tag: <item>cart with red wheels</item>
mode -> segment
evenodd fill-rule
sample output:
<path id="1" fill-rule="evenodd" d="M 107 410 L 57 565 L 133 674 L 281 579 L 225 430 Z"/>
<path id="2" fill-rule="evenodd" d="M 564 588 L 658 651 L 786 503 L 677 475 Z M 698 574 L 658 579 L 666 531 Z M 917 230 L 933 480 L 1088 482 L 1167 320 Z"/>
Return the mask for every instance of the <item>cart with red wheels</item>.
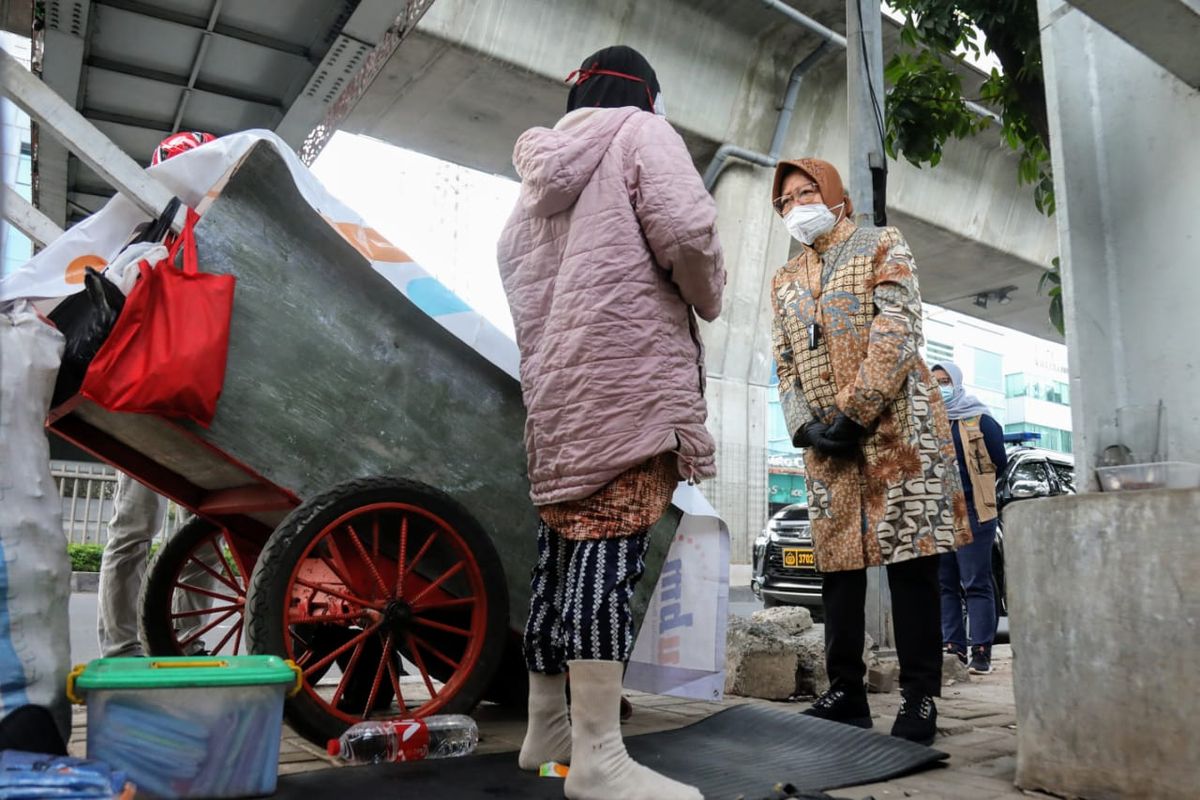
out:
<path id="1" fill-rule="evenodd" d="M 162 416 L 110 412 L 78 394 L 52 410 L 48 428 L 186 507 L 193 516 L 157 553 L 142 591 L 142 640 L 152 655 L 255 652 L 293 659 L 304 670 L 304 687 L 287 705 L 288 721 L 304 736 L 322 743 L 358 720 L 470 710 L 482 699 L 515 700 L 525 693 L 518 635 L 528 606 L 528 577 L 534 562 L 536 516 L 529 500 L 522 435 L 524 419 L 519 384 L 398 291 L 300 197 L 279 154 L 261 144 L 249 153 L 195 229 L 201 270 L 237 276 L 226 378 L 216 417 L 208 429 Z M 658 576 L 670 535 L 655 536 L 635 608 L 641 609 Z M 442 302 L 433 283 L 426 308 Z"/>

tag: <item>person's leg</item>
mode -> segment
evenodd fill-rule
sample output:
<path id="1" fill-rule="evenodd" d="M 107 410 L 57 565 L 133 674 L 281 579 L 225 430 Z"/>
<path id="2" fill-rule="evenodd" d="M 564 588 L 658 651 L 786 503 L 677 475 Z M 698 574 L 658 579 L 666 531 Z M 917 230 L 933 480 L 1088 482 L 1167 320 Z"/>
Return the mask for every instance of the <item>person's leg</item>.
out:
<path id="1" fill-rule="evenodd" d="M 531 607 L 524 634 L 524 652 L 529 674 L 528 727 L 519 756 L 519 766 L 523 769 L 534 770 L 547 761 L 569 763 L 571 752 L 571 729 L 568 717 L 565 690 L 567 661 L 562 642 L 561 622 L 568 564 L 574 544 L 562 538 L 543 522 L 539 522 L 537 536 L 538 558 L 531 575 Z"/>
<path id="2" fill-rule="evenodd" d="M 956 553 L 946 553 L 939 556 L 939 576 L 941 603 L 941 618 L 942 640 L 946 650 L 951 650 L 961 658 L 965 659 L 967 651 L 967 636 L 964 622 L 962 592 L 962 582 Z"/>
<path id="3" fill-rule="evenodd" d="M 98 634 L 101 653 L 103 657 L 134 656 L 143 654 L 138 631 L 138 605 L 152 537 L 161 529 L 165 513 L 165 499 L 122 472 L 118 477 L 114 515 L 108 526 L 108 537 L 102 557 L 98 591 Z"/>
<path id="4" fill-rule="evenodd" d="M 830 688 L 803 714 L 868 728 L 873 726 L 864 683 L 866 667 L 863 657 L 865 637 L 865 604 L 867 581 L 866 569 L 822 573 L 822 597 L 825 615 L 825 645 L 826 667 Z"/>
<path id="5" fill-rule="evenodd" d="M 563 638 L 569 665 L 572 698 L 571 713 L 572 744 L 571 765 L 563 790 L 569 800 L 703 800 L 696 789 L 666 777 L 633 761 L 627 754 L 620 731 L 619 708 L 623 670 L 634 645 L 634 622 L 629 600 L 643 572 L 649 533 L 644 531 L 629 537 L 576 542 L 570 561 L 563 614 Z"/>
<path id="6" fill-rule="evenodd" d="M 902 706 L 891 734 L 922 743 L 931 742 L 936 733 L 936 709 L 933 698 L 940 696 L 942 663 L 941 630 L 939 619 L 940 600 L 939 573 L 939 557 L 927 555 L 888 566 L 888 577 L 892 600 L 894 632 L 899 663 Z"/>
<path id="7" fill-rule="evenodd" d="M 995 596 L 992 578 L 992 551 L 997 525 L 996 521 L 980 523 L 971 515 L 973 542 L 957 551 L 956 557 L 966 598 L 971 658 L 971 671 L 981 675 L 991 672 L 991 647 L 995 636 L 996 618 Z"/>

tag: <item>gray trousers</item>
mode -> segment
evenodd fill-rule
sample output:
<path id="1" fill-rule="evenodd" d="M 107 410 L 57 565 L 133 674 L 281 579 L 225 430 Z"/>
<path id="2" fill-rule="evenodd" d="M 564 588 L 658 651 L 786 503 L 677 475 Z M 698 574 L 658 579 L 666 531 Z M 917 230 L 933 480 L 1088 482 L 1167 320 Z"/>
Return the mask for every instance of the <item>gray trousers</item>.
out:
<path id="1" fill-rule="evenodd" d="M 140 596 L 147 569 L 151 542 L 163 526 L 166 515 L 166 499 L 123 473 L 119 474 L 114 502 L 115 513 L 108 527 L 108 536 L 101 562 L 98 593 L 98 635 L 102 657 L 123 657 L 144 655 L 138 627 Z M 193 611 L 212 606 L 214 602 L 200 593 L 177 591 L 173 600 L 174 612 Z M 209 573 L 193 561 L 189 561 L 181 573 L 180 582 L 211 590 L 214 581 Z M 181 618 L 179 639 L 183 641 L 191 631 L 203 625 L 206 615 Z M 221 572 L 216 553 L 205 547 L 198 556 L 209 568 Z M 198 640 L 189 646 L 190 655 L 204 650 L 204 641 Z"/>

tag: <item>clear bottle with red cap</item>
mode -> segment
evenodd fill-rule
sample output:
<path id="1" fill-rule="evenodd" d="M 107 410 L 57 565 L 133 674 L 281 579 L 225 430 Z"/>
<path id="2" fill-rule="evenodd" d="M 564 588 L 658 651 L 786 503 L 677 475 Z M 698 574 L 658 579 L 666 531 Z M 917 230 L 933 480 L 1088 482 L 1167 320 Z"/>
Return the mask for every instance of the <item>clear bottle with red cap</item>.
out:
<path id="1" fill-rule="evenodd" d="M 329 740 L 327 750 L 329 754 L 348 762 L 360 764 L 456 757 L 471 754 L 477 745 L 479 737 L 477 725 L 471 717 L 464 715 L 434 715 L 426 718 L 360 722 L 350 727 L 340 738 Z"/>

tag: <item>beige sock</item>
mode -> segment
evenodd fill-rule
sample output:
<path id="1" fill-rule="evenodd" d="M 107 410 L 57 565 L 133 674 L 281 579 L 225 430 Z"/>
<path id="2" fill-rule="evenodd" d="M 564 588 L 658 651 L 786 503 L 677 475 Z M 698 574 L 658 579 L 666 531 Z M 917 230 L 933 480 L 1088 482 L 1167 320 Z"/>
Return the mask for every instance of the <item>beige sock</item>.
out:
<path id="1" fill-rule="evenodd" d="M 544 762 L 553 761 L 565 764 L 571 761 L 571 729 L 568 717 L 565 692 L 566 674 L 550 675 L 531 672 L 529 678 L 528 724 L 525 738 L 519 755 L 519 765 L 522 770 L 537 770 Z"/>
<path id="2" fill-rule="evenodd" d="M 704 800 L 696 788 L 671 779 L 633 761 L 626 751 L 620 731 L 619 712 L 623 666 L 620 662 L 582 660 L 569 662 L 572 696 L 571 728 L 572 736 L 571 766 L 563 789 L 568 800 Z"/>

